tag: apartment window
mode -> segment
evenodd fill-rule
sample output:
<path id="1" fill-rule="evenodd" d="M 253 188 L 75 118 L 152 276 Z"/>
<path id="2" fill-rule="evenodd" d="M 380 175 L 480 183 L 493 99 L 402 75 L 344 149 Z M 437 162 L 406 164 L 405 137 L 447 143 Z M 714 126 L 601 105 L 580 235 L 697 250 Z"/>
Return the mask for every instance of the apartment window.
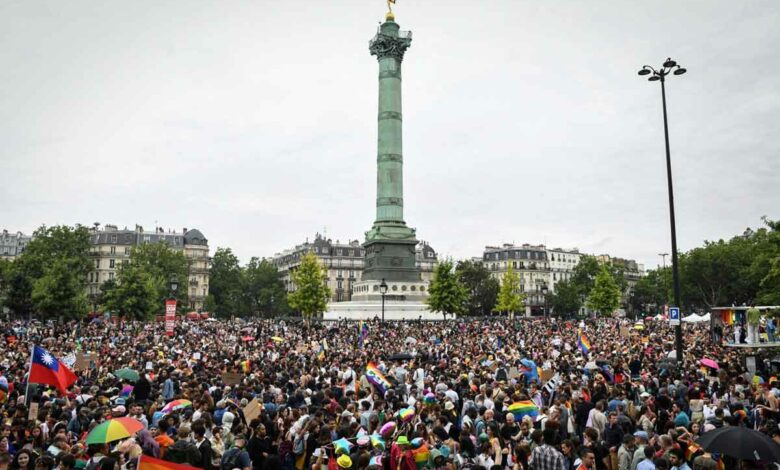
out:
<path id="1" fill-rule="evenodd" d="M 342 270 L 338 270 L 337 273 L 337 277 L 341 278 L 342 276 Z"/>
<path id="2" fill-rule="evenodd" d="M 110 254 L 115 254 L 116 252 L 116 246 L 111 246 L 110 249 Z"/>
<path id="3" fill-rule="evenodd" d="M 513 269 L 517 269 L 518 265 L 517 267 L 517 262 L 514 262 L 513 260 L 512 265 Z"/>
<path id="4" fill-rule="evenodd" d="M 147 243 L 151 241 L 151 236 L 149 235 L 145 235 L 144 238 L 144 242 Z"/>
<path id="5" fill-rule="evenodd" d="M 553 279 L 554 281 L 557 280 L 556 277 L 556 273 L 553 273 Z"/>
<path id="6" fill-rule="evenodd" d="M 115 261 L 114 259 L 110 259 L 109 262 L 109 268 L 115 268 Z"/>
<path id="7" fill-rule="evenodd" d="M 337 248 L 337 255 L 340 256 L 343 254 L 343 250 L 339 248 L 338 250 Z"/>
<path id="8" fill-rule="evenodd" d="M 124 249 L 124 253 L 125 255 L 129 255 L 130 249 L 129 247 L 125 247 Z"/>
<path id="9" fill-rule="evenodd" d="M 179 237 L 177 236 L 178 237 L 174 237 L 174 244 L 177 245 L 179 244 Z"/>
<path id="10" fill-rule="evenodd" d="M 337 282 L 337 287 L 338 289 L 342 289 L 342 281 L 340 280 L 338 281 Z"/>
<path id="11" fill-rule="evenodd" d="M 111 238 L 111 243 L 116 243 L 117 241 L 117 235 L 112 235 Z"/>
<path id="12" fill-rule="evenodd" d="M 97 259 L 95 261 L 95 268 L 98 269 L 100 268 L 100 261 L 101 260 Z"/>
<path id="13" fill-rule="evenodd" d="M 114 280 L 115 276 L 115 273 L 113 272 L 109 272 L 109 280 Z"/>
<path id="14" fill-rule="evenodd" d="M 354 250 L 350 249 L 349 252 L 349 256 L 352 257 L 354 256 Z"/>
<path id="15" fill-rule="evenodd" d="M 354 278 L 354 270 L 350 270 L 349 272 L 349 276 L 350 278 Z"/>
<path id="16" fill-rule="evenodd" d="M 93 281 L 93 274 L 91 271 L 89 274 L 89 282 L 92 283 Z"/>

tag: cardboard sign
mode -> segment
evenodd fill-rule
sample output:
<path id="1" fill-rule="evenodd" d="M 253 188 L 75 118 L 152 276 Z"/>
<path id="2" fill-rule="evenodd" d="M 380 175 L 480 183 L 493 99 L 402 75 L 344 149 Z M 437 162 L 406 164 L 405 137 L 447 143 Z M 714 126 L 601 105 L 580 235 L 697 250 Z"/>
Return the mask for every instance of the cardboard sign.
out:
<path id="1" fill-rule="evenodd" d="M 200 361 L 202 356 L 201 352 L 195 352 L 192 357 L 194 360 L 199 361 Z"/>
<path id="2" fill-rule="evenodd" d="M 244 377 L 244 374 L 238 373 L 222 373 L 222 380 L 225 385 L 233 386 L 241 383 Z"/>
<path id="3" fill-rule="evenodd" d="M 555 375 L 555 371 L 551 369 L 543 369 L 541 372 L 540 376 L 542 383 L 546 383 L 547 382 Z"/>
<path id="4" fill-rule="evenodd" d="M 78 371 L 87 371 L 96 368 L 99 361 L 99 356 L 95 353 L 78 353 L 73 368 Z"/>
<path id="5" fill-rule="evenodd" d="M 247 406 L 243 408 L 243 413 L 248 424 L 254 419 L 259 417 L 263 408 L 262 404 L 255 398 L 247 404 Z"/>
<path id="6" fill-rule="evenodd" d="M 621 326 L 620 329 L 620 336 L 624 338 L 629 338 L 631 334 L 630 328 L 628 327 Z"/>
<path id="7" fill-rule="evenodd" d="M 28 415 L 28 420 L 33 421 L 35 421 L 37 418 L 39 407 L 39 403 L 37 402 L 32 402 L 34 403 L 30 403 Z"/>
<path id="8" fill-rule="evenodd" d="M 154 369 L 153 362 L 151 361 L 147 361 L 145 365 L 145 369 L 150 371 Z"/>

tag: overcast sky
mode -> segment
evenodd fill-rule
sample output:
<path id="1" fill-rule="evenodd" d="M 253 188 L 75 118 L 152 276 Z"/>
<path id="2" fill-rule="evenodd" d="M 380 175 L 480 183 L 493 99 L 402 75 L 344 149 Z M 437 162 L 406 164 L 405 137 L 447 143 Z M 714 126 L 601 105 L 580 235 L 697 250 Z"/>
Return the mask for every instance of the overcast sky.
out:
<path id="1" fill-rule="evenodd" d="M 458 258 L 479 256 L 486 245 L 530 242 L 637 259 L 653 268 L 670 248 L 660 87 L 635 74 L 644 63 L 659 66 L 669 55 L 688 69 L 688 74 L 668 80 L 667 94 L 680 250 L 758 226 L 762 215 L 780 219 L 780 58 L 780 1 L 639 1 L 397 0 L 396 21 L 415 34 L 403 64 L 405 220 L 441 254 Z M 245 263 L 251 256 L 270 256 L 324 230 L 332 240 L 362 239 L 374 219 L 376 140 L 377 64 L 367 46 L 386 10 L 384 0 L 293 1 L 181 0 L 1 0 L 0 15 L 0 228 L 30 233 L 41 224 L 108 223 L 130 227 L 200 228 L 213 247 L 231 247 Z"/>

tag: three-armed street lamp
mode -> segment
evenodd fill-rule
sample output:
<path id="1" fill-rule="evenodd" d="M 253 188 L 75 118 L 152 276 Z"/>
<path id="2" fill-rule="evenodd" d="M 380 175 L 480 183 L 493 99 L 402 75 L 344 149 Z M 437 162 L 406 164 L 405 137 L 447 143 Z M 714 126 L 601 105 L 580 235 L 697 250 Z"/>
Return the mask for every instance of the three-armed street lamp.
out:
<path id="1" fill-rule="evenodd" d="M 641 76 L 650 75 L 648 81 L 660 81 L 661 85 L 665 140 L 668 190 L 670 211 L 670 225 L 671 231 L 673 290 L 675 307 L 680 307 L 680 292 L 678 266 L 673 188 L 667 115 L 665 92 L 665 85 L 666 77 L 670 75 L 683 75 L 687 70 L 681 67 L 674 61 L 669 58 L 663 64 L 661 68 L 657 70 L 650 66 L 646 65 L 637 73 Z M 675 337 L 677 360 L 681 364 L 683 360 L 682 341 L 682 329 L 680 324 L 675 325 Z"/>
<path id="2" fill-rule="evenodd" d="M 383 325 L 385 320 L 385 318 L 384 320 L 385 310 L 385 296 L 388 290 L 388 286 L 386 283 L 384 277 L 379 287 L 381 296 L 381 320 Z"/>

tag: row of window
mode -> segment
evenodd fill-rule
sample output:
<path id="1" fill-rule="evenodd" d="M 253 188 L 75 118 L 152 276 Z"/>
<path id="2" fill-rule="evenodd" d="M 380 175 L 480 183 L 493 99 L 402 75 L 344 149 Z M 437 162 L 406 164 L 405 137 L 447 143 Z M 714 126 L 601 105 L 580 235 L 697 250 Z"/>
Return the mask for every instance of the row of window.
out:
<path id="1" fill-rule="evenodd" d="M 484 259 L 488 260 L 492 259 L 495 260 L 511 258 L 520 259 L 535 259 L 542 260 L 546 259 L 545 253 L 544 251 L 528 250 L 515 250 L 509 251 L 487 253 L 484 255 Z"/>

